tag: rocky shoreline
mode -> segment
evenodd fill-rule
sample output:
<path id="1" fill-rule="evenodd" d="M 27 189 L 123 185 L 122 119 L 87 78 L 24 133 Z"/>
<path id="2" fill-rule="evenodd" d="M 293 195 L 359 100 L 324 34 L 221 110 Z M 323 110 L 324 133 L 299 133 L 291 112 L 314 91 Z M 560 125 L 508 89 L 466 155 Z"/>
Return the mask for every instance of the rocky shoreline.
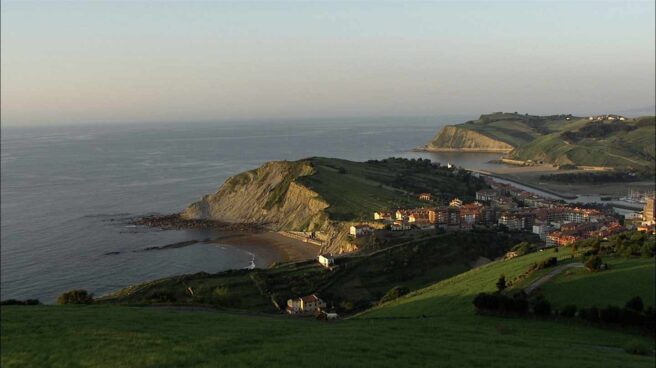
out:
<path id="1" fill-rule="evenodd" d="M 258 232 L 266 230 L 263 224 L 247 223 L 228 223 L 214 220 L 198 219 L 184 219 L 178 214 L 171 214 L 167 215 L 150 215 L 137 218 L 130 221 L 131 225 L 143 226 L 157 228 L 164 230 L 180 230 L 185 229 L 208 230 L 236 231 L 245 232 Z"/>

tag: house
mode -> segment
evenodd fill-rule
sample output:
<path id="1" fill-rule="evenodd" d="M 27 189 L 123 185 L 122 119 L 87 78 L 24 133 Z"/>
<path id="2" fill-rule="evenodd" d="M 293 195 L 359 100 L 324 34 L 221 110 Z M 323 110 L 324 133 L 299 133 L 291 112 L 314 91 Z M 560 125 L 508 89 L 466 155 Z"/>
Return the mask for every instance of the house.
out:
<path id="1" fill-rule="evenodd" d="M 493 189 L 484 189 L 476 192 L 476 200 L 483 201 L 491 201 L 498 197 L 499 195 L 497 191 Z"/>
<path id="2" fill-rule="evenodd" d="M 318 262 L 323 266 L 329 268 L 335 264 L 335 260 L 332 254 L 320 254 L 318 257 Z"/>
<path id="3" fill-rule="evenodd" d="M 391 221 L 392 219 L 392 212 L 380 211 L 378 212 L 374 212 L 374 220 L 382 220 Z"/>
<path id="4" fill-rule="evenodd" d="M 369 226 L 369 225 L 364 224 L 360 224 L 358 225 L 352 225 L 350 228 L 350 232 L 349 230 L 350 235 L 357 237 L 362 237 L 370 234 L 372 230 Z"/>
<path id="5" fill-rule="evenodd" d="M 408 223 L 401 221 L 395 221 L 394 223 L 390 225 L 390 230 L 393 231 L 402 231 L 409 230 L 412 228 L 411 227 Z"/>
<path id="6" fill-rule="evenodd" d="M 300 306 L 303 313 L 313 313 L 318 310 L 324 309 L 326 307 L 326 303 L 314 294 L 300 298 L 301 302 Z"/>
<path id="7" fill-rule="evenodd" d="M 500 216 L 498 223 L 500 225 L 504 225 L 510 230 L 520 230 L 522 227 L 522 222 L 520 217 L 513 214 L 507 213 L 505 213 Z"/>
<path id="8" fill-rule="evenodd" d="M 462 206 L 463 205 L 463 201 L 457 198 L 455 198 L 450 202 L 449 206 L 452 207 L 458 207 L 458 208 Z"/>
<path id="9" fill-rule="evenodd" d="M 418 211 L 411 213 L 408 217 L 408 222 L 412 223 L 425 221 L 428 222 L 429 220 L 429 211 L 427 210 L 421 210 L 423 211 Z"/>
<path id="10" fill-rule="evenodd" d="M 429 193 L 421 193 L 419 196 L 419 200 L 426 201 L 431 201 L 432 199 L 432 195 Z"/>
<path id="11" fill-rule="evenodd" d="M 286 311 L 290 314 L 312 314 L 325 308 L 326 304 L 323 300 L 317 297 L 316 294 L 313 294 L 308 296 L 289 299 L 287 302 L 287 306 Z"/>

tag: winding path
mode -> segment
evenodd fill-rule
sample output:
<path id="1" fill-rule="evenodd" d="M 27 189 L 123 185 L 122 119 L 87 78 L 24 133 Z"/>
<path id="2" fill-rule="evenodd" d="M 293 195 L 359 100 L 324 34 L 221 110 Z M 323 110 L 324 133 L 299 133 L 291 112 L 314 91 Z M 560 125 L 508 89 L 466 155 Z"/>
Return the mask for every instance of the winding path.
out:
<path id="1" fill-rule="evenodd" d="M 550 280 L 554 277 L 566 270 L 572 268 L 584 267 L 583 263 L 577 262 L 573 263 L 569 263 L 558 267 L 546 275 L 535 281 L 525 288 L 524 290 L 527 294 L 531 294 L 534 290 L 538 288 Z"/>

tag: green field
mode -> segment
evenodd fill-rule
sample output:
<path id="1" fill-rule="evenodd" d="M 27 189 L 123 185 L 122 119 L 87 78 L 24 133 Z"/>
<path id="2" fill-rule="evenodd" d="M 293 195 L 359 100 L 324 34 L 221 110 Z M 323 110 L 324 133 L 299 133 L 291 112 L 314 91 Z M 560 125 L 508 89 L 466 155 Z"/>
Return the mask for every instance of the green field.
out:
<path id="1" fill-rule="evenodd" d="M 555 306 L 563 306 L 569 304 L 585 307 L 593 306 L 604 307 L 608 305 L 622 306 L 631 298 L 637 296 L 641 297 L 646 306 L 655 306 L 656 269 L 654 259 L 628 258 L 620 258 L 608 257 L 603 260 L 609 264 L 610 269 L 602 272 L 590 272 L 583 268 L 572 269 L 557 276 L 541 287 L 542 294 Z"/>
<path id="2" fill-rule="evenodd" d="M 654 356 L 629 355 L 622 350 L 628 340 L 637 340 L 653 348 L 654 339 L 633 333 L 599 328 L 582 323 L 547 320 L 505 318 L 475 315 L 471 300 L 480 291 L 492 291 L 499 275 L 504 274 L 511 278 L 523 272 L 532 263 L 553 255 L 550 251 L 531 254 L 506 261 L 494 262 L 443 281 L 350 319 L 328 322 L 274 315 L 266 315 L 187 309 L 180 306 L 178 310 L 149 307 L 141 308 L 109 305 L 77 306 L 2 307 L 2 367 L 280 367 L 309 362 L 318 367 L 409 366 L 479 367 L 487 366 L 523 367 L 654 367 Z"/>
<path id="3" fill-rule="evenodd" d="M 418 201 L 417 194 L 424 192 L 432 193 L 435 198 L 443 203 L 456 197 L 466 200 L 474 200 L 476 190 L 486 187 L 482 180 L 471 175 L 467 172 L 455 172 L 445 167 L 436 167 L 428 160 L 386 159 L 379 161 L 356 162 L 330 158 L 310 158 L 308 160 L 316 171 L 313 175 L 298 178 L 298 182 L 315 191 L 331 205 L 326 211 L 333 220 L 371 219 L 374 211 L 403 207 L 408 208 L 426 206 L 427 202 Z"/>

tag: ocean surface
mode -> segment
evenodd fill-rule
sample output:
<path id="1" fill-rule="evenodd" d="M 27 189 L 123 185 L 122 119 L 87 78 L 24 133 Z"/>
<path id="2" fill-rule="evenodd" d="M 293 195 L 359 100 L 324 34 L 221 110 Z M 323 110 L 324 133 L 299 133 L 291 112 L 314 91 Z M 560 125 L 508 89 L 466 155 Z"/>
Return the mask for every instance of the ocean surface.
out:
<path id="1" fill-rule="evenodd" d="M 204 271 L 211 272 L 248 267 L 254 255 L 231 246 L 219 244 L 198 244 L 182 248 L 143 252 L 134 252 L 146 247 L 161 246 L 190 239 L 204 239 L 215 235 L 202 231 L 163 231 L 132 226 L 127 223 L 130 218 L 152 213 L 176 213 L 205 194 L 213 192 L 230 176 L 272 160 L 293 160 L 314 156 L 337 157 L 354 160 L 380 159 L 387 157 L 429 157 L 436 161 L 453 163 L 468 168 L 489 168 L 488 160 L 499 158 L 498 154 L 415 153 L 410 150 L 428 142 L 444 124 L 461 122 L 472 117 L 444 117 L 440 118 L 408 118 L 311 120 L 290 122 L 272 121 L 221 123 L 200 123 L 12 128 L 2 128 L 1 167 L 1 298 L 37 298 L 44 302 L 53 302 L 60 293 L 73 288 L 82 288 L 99 295 L 136 283 L 171 275 Z"/>

